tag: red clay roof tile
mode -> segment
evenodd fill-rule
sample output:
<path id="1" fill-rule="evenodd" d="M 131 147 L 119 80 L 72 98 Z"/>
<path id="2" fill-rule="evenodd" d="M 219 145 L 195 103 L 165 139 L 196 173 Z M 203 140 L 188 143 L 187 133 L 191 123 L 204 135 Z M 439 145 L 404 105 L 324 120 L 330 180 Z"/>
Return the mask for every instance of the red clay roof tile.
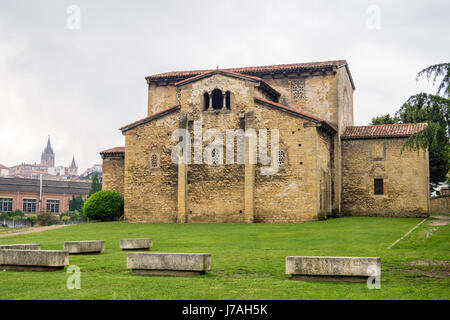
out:
<path id="1" fill-rule="evenodd" d="M 146 117 L 129 124 L 126 125 L 120 128 L 119 129 L 119 130 L 124 131 L 131 129 L 141 124 L 146 123 L 166 113 L 168 113 L 177 109 L 181 106 L 180 105 L 176 105 L 174 106 L 169 108 L 161 111 L 157 113 Z"/>
<path id="2" fill-rule="evenodd" d="M 113 147 L 115 148 L 111 148 L 100 152 L 100 154 L 109 154 L 120 153 L 124 153 L 125 151 L 125 147 Z"/>
<path id="3" fill-rule="evenodd" d="M 272 106 L 279 109 L 293 113 L 301 117 L 307 118 L 314 121 L 315 122 L 319 122 L 326 125 L 328 127 L 333 131 L 337 131 L 336 128 L 326 121 L 322 119 L 308 114 L 291 108 L 287 106 L 281 105 L 281 104 L 266 100 L 261 98 L 255 97 L 255 101 L 258 102 L 268 105 Z"/>
<path id="4" fill-rule="evenodd" d="M 339 67 L 347 64 L 346 60 L 336 60 L 332 61 L 312 62 L 305 63 L 285 64 L 274 65 L 260 66 L 249 67 L 231 68 L 222 69 L 222 70 L 234 72 L 243 74 L 254 73 L 262 73 L 275 71 L 282 72 L 286 72 L 299 70 L 306 69 L 318 69 L 328 67 Z M 146 79 L 154 80 L 163 79 L 179 79 L 196 76 L 206 72 L 210 72 L 215 70 L 209 69 L 205 70 L 199 70 L 177 71 L 169 72 L 147 76 Z"/>
<path id="5" fill-rule="evenodd" d="M 408 137 L 415 133 L 424 129 L 428 125 L 425 123 L 415 123 L 411 124 L 393 124 L 379 125 L 357 126 L 351 126 L 347 127 L 341 137 L 343 139 L 351 139 L 372 138 L 395 137 Z"/>

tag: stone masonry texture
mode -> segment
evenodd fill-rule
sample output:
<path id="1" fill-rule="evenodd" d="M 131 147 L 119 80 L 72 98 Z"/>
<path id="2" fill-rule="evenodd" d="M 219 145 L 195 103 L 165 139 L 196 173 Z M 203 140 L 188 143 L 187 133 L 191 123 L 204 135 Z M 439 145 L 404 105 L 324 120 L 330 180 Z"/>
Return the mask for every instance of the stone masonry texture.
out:
<path id="1" fill-rule="evenodd" d="M 169 77 L 148 77 L 148 113 L 146 118 L 121 128 L 125 138 L 125 148 L 114 148 L 103 154 L 103 188 L 119 191 L 125 197 L 125 221 L 138 223 L 241 222 L 259 222 L 280 223 L 312 221 L 340 215 L 422 216 L 428 215 L 428 152 L 399 152 L 405 138 L 363 139 L 342 139 L 345 129 L 353 125 L 353 80 L 344 61 L 337 61 L 331 67 L 278 72 L 276 66 L 266 69 L 275 71 L 247 76 L 225 70 L 209 71 L 202 76 L 197 72 L 194 78 L 178 77 L 176 72 Z M 275 175 L 261 175 L 262 163 L 249 164 L 248 139 L 245 151 L 245 163 L 226 164 L 226 130 L 267 130 L 268 138 L 267 154 L 271 154 L 270 137 L 272 128 L 279 131 L 279 146 L 284 159 Z M 223 156 L 223 164 L 194 163 L 194 125 L 200 126 L 203 153 L 216 138 L 204 136 L 214 128 L 221 134 L 223 142 L 217 149 Z M 178 141 L 171 140 L 172 134 L 176 129 L 184 129 L 191 134 L 191 164 L 172 163 L 171 153 Z M 229 94 L 229 108 L 205 110 L 205 94 L 212 96 L 214 89 Z M 376 178 L 383 179 L 385 195 L 374 195 L 373 185 Z M 233 158 L 237 160 L 236 137 Z"/>

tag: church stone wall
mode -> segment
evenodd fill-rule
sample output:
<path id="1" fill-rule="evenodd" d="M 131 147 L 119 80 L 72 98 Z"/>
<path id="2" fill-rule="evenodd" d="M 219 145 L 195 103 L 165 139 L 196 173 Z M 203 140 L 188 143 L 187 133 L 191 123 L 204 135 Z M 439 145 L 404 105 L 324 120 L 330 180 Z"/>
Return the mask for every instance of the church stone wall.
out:
<path id="1" fill-rule="evenodd" d="M 294 109 L 323 119 L 337 127 L 338 123 L 338 104 L 337 81 L 336 72 L 327 72 L 326 74 L 320 73 L 302 77 L 293 75 L 269 77 L 264 77 L 265 81 L 281 93 L 280 104 L 287 105 Z"/>
<path id="2" fill-rule="evenodd" d="M 103 159 L 102 172 L 102 190 L 114 190 L 124 196 L 124 156 L 119 156 L 117 155 L 113 156 L 105 155 Z"/>
<path id="3" fill-rule="evenodd" d="M 208 129 L 216 129 L 221 133 L 223 144 L 223 163 L 226 163 L 226 130 L 245 129 L 244 121 L 242 117 L 246 111 L 253 109 L 254 105 L 253 96 L 258 91 L 255 87 L 255 82 L 225 76 L 218 74 L 180 87 L 181 93 L 181 110 L 186 113 L 188 120 L 188 128 L 193 139 L 193 121 L 201 122 L 201 131 L 203 135 Z M 203 163 L 187 165 L 186 222 L 245 222 L 245 164 L 227 164 L 211 165 Z M 203 98 L 203 93 L 207 92 L 211 94 L 214 89 L 220 89 L 224 94 L 227 90 L 231 92 L 231 110 L 224 109 L 211 111 L 204 111 Z M 203 149 L 212 142 L 212 139 L 203 141 Z M 237 149 L 235 140 L 234 160 L 236 160 Z"/>
<path id="4" fill-rule="evenodd" d="M 125 221 L 132 222 L 154 223 L 159 222 L 176 222 L 177 212 L 177 166 L 171 161 L 171 149 L 168 142 L 172 133 L 179 125 L 179 112 L 176 111 L 163 117 L 125 132 L 126 145 L 124 194 L 125 198 Z M 154 161 L 156 155 L 156 164 Z"/>
<path id="5" fill-rule="evenodd" d="M 343 168 L 343 194 L 342 209 L 344 214 L 362 216 L 426 217 L 429 213 L 429 196 L 428 183 L 429 179 L 428 164 L 428 152 L 405 151 L 400 155 L 400 151 L 405 139 L 401 138 L 394 138 L 390 139 L 376 139 L 342 140 Z M 383 195 L 374 195 L 374 179 L 383 179 Z"/>
<path id="6" fill-rule="evenodd" d="M 176 88 L 173 84 L 157 85 L 153 83 L 148 86 L 148 114 L 149 116 L 157 113 L 180 103 L 177 100 L 177 92 Z"/>
<path id="7" fill-rule="evenodd" d="M 261 165 L 256 166 L 255 177 L 255 194 L 254 198 L 255 212 L 255 222 L 267 222 L 278 223 L 311 221 L 319 219 L 319 174 L 323 158 L 327 157 L 322 151 L 319 142 L 319 129 L 314 126 L 311 126 L 312 122 L 285 113 L 266 106 L 258 106 L 255 110 L 255 128 L 275 128 L 279 130 L 280 150 L 285 151 L 285 163 L 280 166 L 277 174 L 271 175 L 262 175 L 260 171 Z"/>

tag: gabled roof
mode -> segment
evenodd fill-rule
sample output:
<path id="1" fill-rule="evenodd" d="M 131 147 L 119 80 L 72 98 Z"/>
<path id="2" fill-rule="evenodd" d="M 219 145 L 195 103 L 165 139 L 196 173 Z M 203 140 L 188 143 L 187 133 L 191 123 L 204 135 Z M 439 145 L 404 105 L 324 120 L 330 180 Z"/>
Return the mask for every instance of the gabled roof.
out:
<path id="1" fill-rule="evenodd" d="M 9 168 L 1 164 L 0 165 L 0 169 L 9 169 Z"/>
<path id="2" fill-rule="evenodd" d="M 408 137 L 424 129 L 427 125 L 427 123 L 412 123 L 410 124 L 392 124 L 378 125 L 356 126 L 351 126 L 347 127 L 341 137 L 343 139 L 359 139 L 382 138 L 395 138 Z"/>
<path id="3" fill-rule="evenodd" d="M 174 84 L 176 86 L 180 86 L 212 76 L 216 74 L 219 74 L 236 78 L 240 79 L 249 80 L 255 82 L 259 82 L 263 90 L 267 91 L 270 97 L 274 97 L 277 101 L 281 94 L 274 88 L 262 79 L 258 77 L 243 74 L 226 70 L 217 69 L 215 70 L 207 71 L 198 75 L 185 79 Z"/>
<path id="4" fill-rule="evenodd" d="M 124 126 L 118 129 L 123 132 L 127 131 L 145 123 L 147 123 L 151 121 L 159 118 L 163 116 L 172 112 L 180 109 L 180 105 L 177 105 L 152 115 L 139 120 Z"/>
<path id="5" fill-rule="evenodd" d="M 263 81 L 261 78 L 253 76 L 243 74 L 225 70 L 219 69 L 215 69 L 217 70 L 212 70 L 204 72 L 200 74 L 186 79 L 178 82 L 173 85 L 177 86 L 182 85 L 201 79 L 211 76 L 215 74 L 219 74 L 226 75 L 242 79 L 259 82 L 257 81 Z"/>
<path id="6" fill-rule="evenodd" d="M 297 116 L 316 123 L 319 123 L 325 126 L 332 131 L 336 132 L 337 130 L 330 124 L 326 121 L 322 119 L 297 110 L 291 108 L 271 101 L 256 97 L 255 96 L 254 101 L 263 104 L 267 106 L 272 107 L 281 111 L 289 113 L 295 116 Z"/>
<path id="7" fill-rule="evenodd" d="M 350 80 L 354 90 L 355 88 L 354 83 L 346 60 L 332 60 L 334 61 L 311 62 L 305 63 L 283 64 L 262 66 L 231 68 L 221 69 L 224 71 L 234 72 L 254 76 L 261 76 L 265 74 L 272 74 L 289 73 L 313 71 L 328 70 L 335 68 L 345 67 L 349 75 Z M 205 73 L 215 71 L 211 69 L 205 70 L 175 71 L 152 75 L 145 77 L 146 81 L 179 81 Z"/>

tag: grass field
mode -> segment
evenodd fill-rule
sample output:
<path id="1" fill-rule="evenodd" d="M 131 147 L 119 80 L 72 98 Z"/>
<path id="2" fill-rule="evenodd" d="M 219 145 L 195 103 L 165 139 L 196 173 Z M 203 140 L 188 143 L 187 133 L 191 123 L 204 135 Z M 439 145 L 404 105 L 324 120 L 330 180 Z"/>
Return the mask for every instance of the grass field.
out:
<path id="1" fill-rule="evenodd" d="M 419 223 L 422 219 L 350 217 L 323 221 L 295 224 L 129 224 L 121 222 L 93 223 L 65 227 L 60 229 L 0 239 L 0 244 L 25 243 L 41 243 L 41 249 L 62 249 L 63 241 L 80 240 L 105 240 L 105 250 L 102 255 L 70 256 L 70 264 L 81 267 L 81 290 L 68 290 L 65 285 L 69 274 L 63 271 L 45 273 L 31 272 L 0 272 L 0 299 L 229 299 L 450 299 L 450 225 L 432 228 L 428 221 L 391 249 L 387 249 L 389 245 Z M 285 272 L 285 258 L 290 255 L 379 256 L 382 261 L 381 290 L 369 290 L 364 283 L 339 283 L 296 281 L 289 280 Z M 153 237 L 153 252 L 173 252 L 212 253 L 212 270 L 204 276 L 186 277 L 157 277 L 133 275 L 126 268 L 126 253 L 119 250 L 119 238 Z"/>

